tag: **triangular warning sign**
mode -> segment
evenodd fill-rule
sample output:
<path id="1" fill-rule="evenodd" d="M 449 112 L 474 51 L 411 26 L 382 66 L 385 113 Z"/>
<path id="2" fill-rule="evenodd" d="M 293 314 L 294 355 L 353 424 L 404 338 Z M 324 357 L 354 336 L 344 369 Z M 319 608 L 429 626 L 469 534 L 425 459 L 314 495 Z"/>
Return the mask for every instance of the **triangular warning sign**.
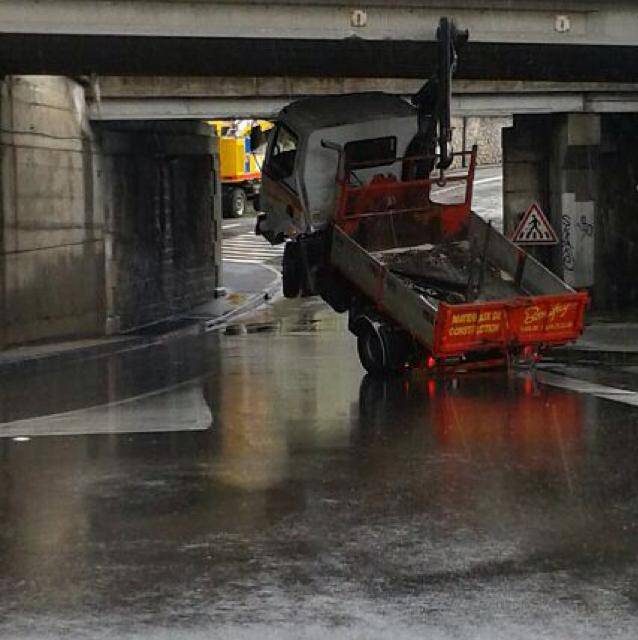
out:
<path id="1" fill-rule="evenodd" d="M 558 239 L 556 234 L 549 222 L 537 203 L 532 203 L 522 217 L 512 236 L 512 241 L 517 244 L 524 245 L 554 245 L 558 243 Z"/>

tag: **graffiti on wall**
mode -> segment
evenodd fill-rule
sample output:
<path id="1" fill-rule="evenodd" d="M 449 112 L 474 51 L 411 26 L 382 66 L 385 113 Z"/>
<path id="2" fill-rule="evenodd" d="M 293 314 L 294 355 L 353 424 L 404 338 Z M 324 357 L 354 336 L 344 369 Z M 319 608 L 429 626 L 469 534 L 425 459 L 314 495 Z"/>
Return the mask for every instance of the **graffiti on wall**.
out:
<path id="1" fill-rule="evenodd" d="M 563 277 L 567 283 L 574 287 L 589 287 L 593 285 L 594 277 L 594 203 L 590 201 L 584 202 L 576 202 L 574 194 L 565 193 L 562 199 L 562 211 L 560 228 L 561 234 L 561 261 L 563 273 Z"/>

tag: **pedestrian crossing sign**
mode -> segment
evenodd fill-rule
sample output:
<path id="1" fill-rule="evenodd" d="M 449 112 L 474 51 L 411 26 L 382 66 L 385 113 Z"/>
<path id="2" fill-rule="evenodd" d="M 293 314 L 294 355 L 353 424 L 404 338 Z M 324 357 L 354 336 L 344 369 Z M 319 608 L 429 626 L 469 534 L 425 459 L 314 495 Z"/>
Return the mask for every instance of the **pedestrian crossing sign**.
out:
<path id="1" fill-rule="evenodd" d="M 522 245 L 554 245 L 558 244 L 558 238 L 547 218 L 537 203 L 532 203 L 522 217 L 512 236 L 512 241 L 517 244 Z"/>

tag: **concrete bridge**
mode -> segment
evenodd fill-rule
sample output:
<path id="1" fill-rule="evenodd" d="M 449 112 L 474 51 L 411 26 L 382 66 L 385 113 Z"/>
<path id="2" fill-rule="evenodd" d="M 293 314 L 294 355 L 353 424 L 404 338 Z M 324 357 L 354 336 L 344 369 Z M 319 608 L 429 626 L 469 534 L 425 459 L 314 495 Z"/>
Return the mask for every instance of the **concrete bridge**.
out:
<path id="1" fill-rule="evenodd" d="M 434 31 L 440 16 L 446 14 L 471 31 L 472 37 L 458 71 L 458 78 L 471 79 L 638 82 L 638 24 L 633 3 L 626 0 L 449 0 L 370 0 L 361 4 L 336 0 L 313 0 L 265 2 L 257 0 L 49 0 L 4 0 L 0 5 L 0 71 L 6 74 L 19 73 L 134 75 L 190 75 L 423 78 L 431 73 L 434 57 Z"/>

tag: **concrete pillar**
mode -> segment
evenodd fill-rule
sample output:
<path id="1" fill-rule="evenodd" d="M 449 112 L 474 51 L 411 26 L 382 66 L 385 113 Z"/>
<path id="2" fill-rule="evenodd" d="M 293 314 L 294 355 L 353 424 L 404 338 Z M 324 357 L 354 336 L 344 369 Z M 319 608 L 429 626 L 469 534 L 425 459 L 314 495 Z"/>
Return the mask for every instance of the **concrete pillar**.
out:
<path id="1" fill-rule="evenodd" d="M 103 249 L 103 222 L 93 207 L 91 132 L 87 117 L 83 87 L 66 77 L 5 77 L 1 84 L 1 169 L 0 182 L 2 193 L 0 212 L 0 310 L 0 347 L 37 340 L 68 336 L 78 337 L 102 334 L 104 322 Z"/>
<path id="2" fill-rule="evenodd" d="M 212 298 L 221 275 L 221 202 L 213 192 L 214 176 L 212 170 L 216 149 L 210 128 L 197 122 L 120 123 L 97 129 L 88 122 L 83 86 L 68 78 L 40 77 L 7 77 L 0 85 L 0 348 L 28 342 L 109 334 L 174 316 Z"/>
<path id="3" fill-rule="evenodd" d="M 521 217 L 532 203 L 537 202 L 542 210 L 547 212 L 549 207 L 549 167 L 548 163 L 550 138 L 548 128 L 551 124 L 550 117 L 542 115 L 535 116 L 515 116 L 512 127 L 502 129 L 503 163 L 503 231 L 507 236 L 513 232 Z"/>
<path id="4" fill-rule="evenodd" d="M 222 240 L 223 236 L 222 227 L 223 216 L 222 203 L 222 191 L 220 175 L 219 154 L 218 144 L 215 144 L 215 152 L 212 159 L 211 167 L 213 178 L 212 184 L 213 190 L 213 250 L 216 288 L 216 295 L 220 296 L 225 295 L 226 291 L 224 285 L 222 255 Z"/>
<path id="5" fill-rule="evenodd" d="M 595 281 L 595 235 L 599 172 L 599 157 L 601 138 L 601 123 L 599 114 L 561 114 L 553 117 L 552 142 L 550 161 L 551 221 L 560 238 L 560 244 L 553 253 L 553 262 L 555 269 L 567 283 L 576 288 L 593 288 Z"/>
<path id="6" fill-rule="evenodd" d="M 601 122 L 598 114 L 553 114 L 541 115 L 515 116 L 513 127 L 503 130 L 504 226 L 505 233 L 512 233 L 526 209 L 534 202 L 538 203 L 556 232 L 560 242 L 555 248 L 532 248 L 530 252 L 552 269 L 573 287 L 591 289 L 595 283 L 595 236 L 599 175 L 599 159 L 601 136 Z"/>
<path id="7" fill-rule="evenodd" d="M 602 120 L 602 139 L 599 157 L 598 204 L 596 211 L 595 238 L 596 261 L 593 295 L 596 307 L 609 310 L 636 309 L 638 305 L 638 280 L 635 275 L 638 262 L 638 114 L 605 114 Z"/>
<path id="8" fill-rule="evenodd" d="M 217 220 L 221 217 L 221 206 L 215 210 L 213 163 L 216 150 L 211 128 L 196 122 L 124 122 L 104 124 L 99 127 L 98 141 L 104 167 L 102 181 L 104 216 L 107 221 L 108 263 L 106 268 L 110 290 L 108 331 L 113 332 L 131 329 L 172 317 L 213 298 L 217 284 L 216 261 Z"/>

